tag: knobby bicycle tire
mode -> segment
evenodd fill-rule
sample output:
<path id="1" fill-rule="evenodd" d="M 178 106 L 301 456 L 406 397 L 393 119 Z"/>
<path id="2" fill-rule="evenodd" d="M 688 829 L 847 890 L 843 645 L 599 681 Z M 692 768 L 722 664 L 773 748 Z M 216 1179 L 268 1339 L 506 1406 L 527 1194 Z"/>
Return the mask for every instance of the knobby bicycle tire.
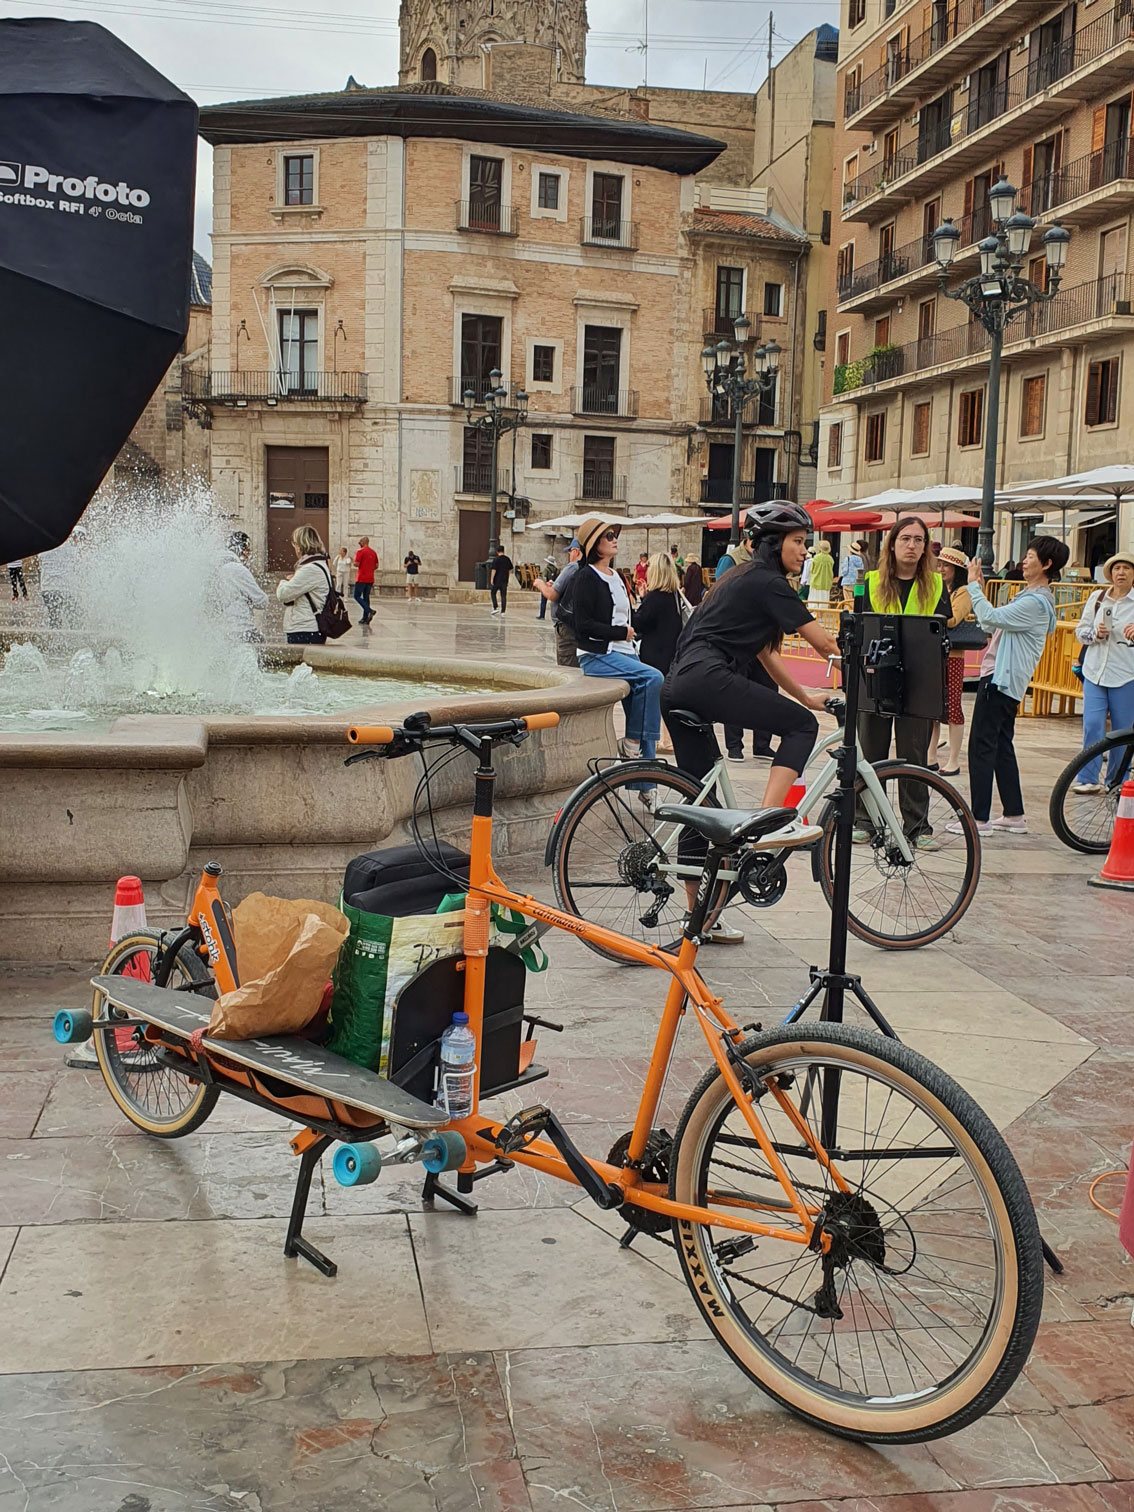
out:
<path id="1" fill-rule="evenodd" d="M 1069 848 L 1085 854 L 1105 854 L 1109 851 L 1123 781 L 1130 777 L 1134 755 L 1134 728 L 1113 732 L 1076 754 L 1057 778 L 1049 803 L 1049 819 L 1056 837 Z M 1103 792 L 1097 795 L 1073 795 L 1071 789 L 1083 768 L 1093 762 L 1107 757 L 1107 769 Z M 1110 760 L 1111 752 L 1125 751 L 1112 773 Z"/>
<path id="2" fill-rule="evenodd" d="M 136 1127 L 159 1138 L 177 1138 L 192 1132 L 202 1125 L 214 1109 L 220 1092 L 216 1087 L 196 1082 L 161 1064 L 152 1047 L 144 1046 L 134 1031 L 94 1031 L 95 1052 L 104 1081 L 117 1106 Z M 139 930 L 113 944 L 99 974 L 120 975 L 143 953 L 151 962 L 163 948 L 163 937 L 152 930 Z M 212 974 L 190 944 L 178 950 L 175 968 L 189 985 L 203 989 L 201 996 L 216 998 Z M 103 993 L 95 990 L 92 1014 L 95 1019 L 116 1016 Z M 170 1089 L 164 1108 L 161 1104 L 163 1088 Z"/>
<path id="3" fill-rule="evenodd" d="M 648 811 L 639 802 L 635 785 L 649 780 L 657 792 L 669 789 L 664 803 L 693 803 L 704 785 L 689 773 L 656 759 L 617 763 L 586 780 L 572 795 L 558 821 L 551 859 L 554 891 L 559 907 L 575 916 L 666 949 L 676 949 L 680 939 L 680 927 L 666 928 L 686 909 L 680 879 L 673 882 L 676 905 L 668 907 L 657 929 L 641 925 L 641 910 L 646 908 L 648 895 L 634 885 L 635 866 L 649 868 Z M 608 834 L 612 840 L 604 855 L 583 856 L 589 837 L 582 827 L 589 814 L 597 819 L 591 828 L 599 838 Z M 608 960 L 626 964 L 626 958 L 584 938 L 588 948 Z M 588 869 L 602 871 L 602 881 L 585 874 Z M 599 900 L 622 896 L 624 902 L 608 903 Z M 629 847 L 639 847 L 635 855 L 628 855 Z"/>
<path id="4" fill-rule="evenodd" d="M 1005 1141 L 973 1099 L 948 1076 L 906 1045 L 848 1026 L 807 1023 L 752 1036 L 737 1048 L 752 1073 L 756 1109 L 800 1196 L 821 1208 L 832 1245 L 830 1261 L 787 1240 L 759 1239 L 753 1245 L 718 1225 L 676 1219 L 672 1229 L 683 1273 L 703 1317 L 731 1358 L 760 1388 L 800 1417 L 841 1437 L 877 1443 L 924 1442 L 956 1431 L 988 1412 L 1019 1376 L 1036 1335 L 1043 1304 L 1043 1258 L 1037 1220 L 1026 1186 Z M 670 1196 L 679 1203 L 737 1208 L 749 1219 L 770 1205 L 765 1222 L 791 1221 L 763 1154 L 723 1078 L 714 1066 L 693 1090 L 678 1125 L 670 1165 Z M 783 1111 L 772 1088 L 788 1099 L 813 1136 L 829 1148 L 849 1190 L 843 1194 L 799 1136 L 799 1124 Z M 874 1086 L 880 1148 L 871 1145 L 870 1088 Z M 832 1133 L 823 1135 L 827 1086 L 833 1089 Z M 825 1088 L 821 1099 L 795 1095 L 801 1085 Z"/>
<path id="5" fill-rule="evenodd" d="M 882 837 L 873 837 L 864 845 L 856 845 L 852 854 L 852 892 L 847 927 L 860 939 L 881 949 L 914 949 L 938 940 L 961 919 L 972 902 L 980 877 L 981 845 L 975 819 L 960 793 L 941 775 L 891 760 L 873 765 L 882 786 L 903 776 L 928 789 L 963 830 L 957 837 L 944 833 L 945 812 L 940 813 L 939 851 L 915 851 L 912 866 L 892 857 Z M 833 900 L 836 811 L 833 803 L 828 805 L 821 818 L 824 834 L 817 847 L 817 874 L 829 906 Z M 894 928 L 888 931 L 880 920 L 889 912 L 895 917 Z M 917 899 L 913 899 L 911 878 L 922 883 Z M 855 787 L 856 797 L 865 787 L 860 777 Z M 940 874 L 940 880 L 929 880 L 930 869 Z"/>

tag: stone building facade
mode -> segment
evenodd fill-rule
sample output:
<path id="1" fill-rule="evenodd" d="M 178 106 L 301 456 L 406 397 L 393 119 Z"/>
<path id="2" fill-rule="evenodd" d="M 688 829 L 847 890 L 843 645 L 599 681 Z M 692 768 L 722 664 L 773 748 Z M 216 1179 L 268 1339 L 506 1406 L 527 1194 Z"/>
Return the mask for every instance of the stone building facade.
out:
<path id="1" fill-rule="evenodd" d="M 368 532 L 391 578 L 411 546 L 423 559 L 425 587 L 459 591 L 487 551 L 490 467 L 482 441 L 467 425 L 462 395 L 470 385 L 480 394 L 494 368 L 511 394 L 522 386 L 529 394 L 529 425 L 500 445 L 501 487 L 524 500 L 506 523 L 504 541 L 515 560 L 541 560 L 547 546 L 521 540 L 527 521 L 598 507 L 653 512 L 682 497 L 688 457 L 686 375 L 698 365 L 701 331 L 687 326 L 693 265 L 681 242 L 682 219 L 693 214 L 695 175 L 719 154 L 720 143 L 646 123 L 536 110 L 426 85 L 414 92 L 378 91 L 207 108 L 201 130 L 215 148 L 212 356 L 189 376 L 191 393 L 211 412 L 213 487 L 225 512 L 250 532 L 258 559 L 277 569 L 290 562 L 287 538 L 297 522 L 317 526 L 332 549 Z"/>
<path id="2" fill-rule="evenodd" d="M 1126 0 L 1069 5 L 1032 0 L 921 6 L 882 0 L 844 0 L 832 190 L 837 219 L 827 301 L 829 312 L 820 455 L 820 493 L 835 500 L 930 483 L 980 484 L 984 456 L 988 343 L 985 331 L 939 287 L 931 233 L 946 216 L 962 231 L 950 288 L 979 268 L 978 244 L 991 230 L 988 191 L 1003 173 L 1019 191 L 1017 205 L 1037 220 L 1026 272 L 1042 283 L 1042 233 L 1058 220 L 1072 235 L 1061 291 L 1052 303 L 1026 315 L 1007 332 L 998 444 L 1000 481 L 1005 485 L 1039 481 L 1125 457 L 1120 440 L 1134 410 L 1134 296 L 1130 220 L 1134 197 L 1134 26 Z M 1115 543 L 1116 522 L 1097 507 L 1080 513 L 1070 543 L 1074 560 L 1090 566 Z M 1003 519 L 997 558 L 1015 557 L 1034 523 Z M 1124 546 L 1134 542 L 1134 519 L 1127 510 L 1118 525 Z"/>

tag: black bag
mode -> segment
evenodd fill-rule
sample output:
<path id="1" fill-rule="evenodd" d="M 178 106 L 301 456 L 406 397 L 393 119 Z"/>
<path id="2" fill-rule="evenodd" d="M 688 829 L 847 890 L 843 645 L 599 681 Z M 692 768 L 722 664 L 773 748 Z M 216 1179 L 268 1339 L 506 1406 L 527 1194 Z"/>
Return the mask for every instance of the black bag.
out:
<path id="1" fill-rule="evenodd" d="M 947 634 L 950 651 L 984 650 L 988 643 L 988 636 L 974 619 L 966 620 L 947 630 Z"/>
<path id="2" fill-rule="evenodd" d="M 334 586 L 330 573 L 323 562 L 318 563 L 327 576 L 328 584 L 328 594 L 321 609 L 316 610 L 310 594 L 305 594 L 320 633 L 327 639 L 333 640 L 341 637 L 351 629 L 351 622 L 345 602 Z"/>
<path id="3" fill-rule="evenodd" d="M 422 857 L 414 843 L 377 849 L 354 858 L 347 864 L 343 886 L 343 898 L 346 903 L 374 912 L 381 912 L 393 917 L 433 911 L 445 895 L 456 890 L 454 884 Z M 430 907 L 413 906 L 397 907 L 396 888 L 425 881 L 439 890 L 435 903 Z M 467 883 L 470 861 L 468 854 L 444 842 L 438 842 L 437 853 L 444 865 Z M 394 906 L 372 907 L 362 897 L 381 888 L 390 888 L 389 900 Z"/>

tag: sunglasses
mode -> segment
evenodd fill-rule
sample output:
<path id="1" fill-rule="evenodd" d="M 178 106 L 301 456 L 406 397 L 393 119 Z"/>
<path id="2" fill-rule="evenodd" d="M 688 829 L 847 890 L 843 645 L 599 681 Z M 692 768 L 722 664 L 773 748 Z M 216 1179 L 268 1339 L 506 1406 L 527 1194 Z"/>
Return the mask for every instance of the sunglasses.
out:
<path id="1" fill-rule="evenodd" d="M 609 541 L 617 541 L 619 538 L 619 531 L 611 529 L 605 532 L 601 539 Z"/>

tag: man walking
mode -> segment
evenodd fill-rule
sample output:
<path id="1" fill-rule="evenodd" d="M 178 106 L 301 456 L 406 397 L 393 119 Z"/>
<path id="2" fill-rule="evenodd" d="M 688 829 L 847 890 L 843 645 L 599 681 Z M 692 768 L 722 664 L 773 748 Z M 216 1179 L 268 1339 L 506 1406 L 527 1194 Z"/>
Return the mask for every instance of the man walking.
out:
<path id="1" fill-rule="evenodd" d="M 506 614 L 508 586 L 513 566 L 511 559 L 506 555 L 503 545 L 499 545 L 495 556 L 492 560 L 490 570 L 490 591 L 492 606 L 491 614 Z"/>
<path id="2" fill-rule="evenodd" d="M 363 611 L 360 623 L 365 626 L 375 617 L 371 605 L 371 595 L 379 562 L 378 553 L 369 545 L 369 536 L 362 536 L 359 540 L 359 548 L 355 555 L 356 577 L 353 596 Z"/>

